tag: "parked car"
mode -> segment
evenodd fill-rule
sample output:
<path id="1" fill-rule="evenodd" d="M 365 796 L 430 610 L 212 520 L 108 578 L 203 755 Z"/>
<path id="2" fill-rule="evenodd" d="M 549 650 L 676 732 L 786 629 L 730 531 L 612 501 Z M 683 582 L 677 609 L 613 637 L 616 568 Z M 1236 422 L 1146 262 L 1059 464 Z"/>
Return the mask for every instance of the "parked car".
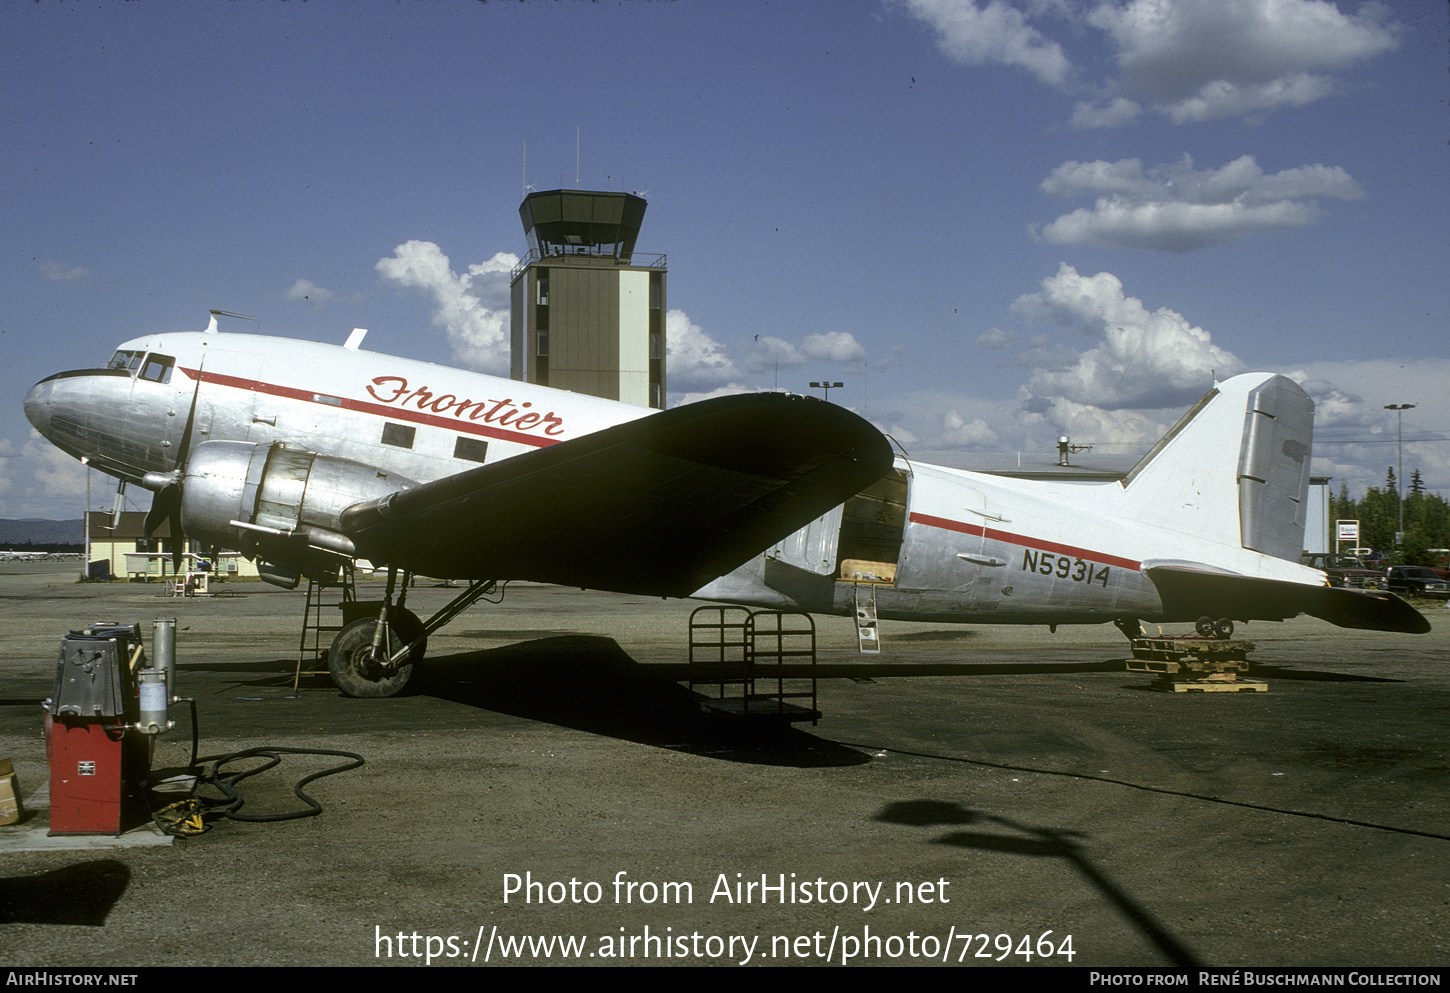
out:
<path id="1" fill-rule="evenodd" d="M 1344 587 L 1374 589 L 1384 588 L 1385 578 L 1383 572 L 1369 568 L 1359 559 L 1351 555 L 1331 553 L 1305 553 L 1301 558 L 1301 563 L 1325 571 L 1330 585 L 1336 587 Z"/>
<path id="2" fill-rule="evenodd" d="M 1388 587 L 1391 591 L 1414 596 L 1429 597 L 1439 599 L 1450 599 L 1450 584 L 1427 566 L 1393 566 L 1386 570 L 1386 579 Z"/>

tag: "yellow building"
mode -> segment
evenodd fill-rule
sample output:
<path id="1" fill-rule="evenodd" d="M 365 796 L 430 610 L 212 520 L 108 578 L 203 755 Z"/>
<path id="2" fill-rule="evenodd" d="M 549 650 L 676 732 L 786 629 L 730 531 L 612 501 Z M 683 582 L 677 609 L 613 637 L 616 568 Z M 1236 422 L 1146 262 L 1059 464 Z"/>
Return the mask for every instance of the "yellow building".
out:
<path id="1" fill-rule="evenodd" d="M 145 512 L 123 512 L 117 527 L 111 529 L 111 514 L 91 513 L 87 515 L 89 561 L 88 574 L 93 578 L 119 578 L 143 580 L 166 579 L 174 576 L 173 559 L 174 548 L 169 521 L 162 521 L 149 538 L 145 536 Z M 255 563 L 242 557 L 240 553 L 222 550 L 206 554 L 198 542 L 188 539 L 183 549 L 182 572 L 190 572 L 204 567 L 217 580 L 235 577 L 258 577 Z"/>

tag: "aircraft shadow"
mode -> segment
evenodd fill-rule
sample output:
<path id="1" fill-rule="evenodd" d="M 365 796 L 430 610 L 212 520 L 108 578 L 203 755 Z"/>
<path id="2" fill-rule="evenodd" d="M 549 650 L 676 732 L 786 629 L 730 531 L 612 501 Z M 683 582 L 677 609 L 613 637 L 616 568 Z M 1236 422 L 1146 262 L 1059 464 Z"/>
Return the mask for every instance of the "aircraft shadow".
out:
<path id="1" fill-rule="evenodd" d="M 1078 840 L 1086 837 L 1079 832 L 1031 826 L 992 814 L 963 808 L 960 804 L 933 800 L 914 800 L 889 804 L 875 817 L 878 821 L 926 828 L 939 826 L 976 825 L 1000 830 L 968 831 L 954 830 L 931 840 L 936 844 L 950 845 L 974 850 L 1030 857 L 1062 859 L 1074 868 L 1094 889 L 1111 903 L 1148 942 L 1178 967 L 1193 967 L 1203 964 L 1145 908 L 1136 902 L 1093 864 Z"/>
<path id="2" fill-rule="evenodd" d="M 406 692 L 662 748 L 737 762 L 798 767 L 835 767 L 865 764 L 869 757 L 856 750 L 820 738 L 800 728 L 762 727 L 702 713 L 687 688 L 675 682 L 674 666 L 640 665 L 610 637 L 573 635 L 550 637 L 487 650 L 428 659 L 418 666 Z"/>
<path id="3" fill-rule="evenodd" d="M 75 864 L 34 876 L 0 878 L 0 923 L 103 926 L 111 910 L 127 889 L 132 874 L 123 862 L 108 859 Z"/>

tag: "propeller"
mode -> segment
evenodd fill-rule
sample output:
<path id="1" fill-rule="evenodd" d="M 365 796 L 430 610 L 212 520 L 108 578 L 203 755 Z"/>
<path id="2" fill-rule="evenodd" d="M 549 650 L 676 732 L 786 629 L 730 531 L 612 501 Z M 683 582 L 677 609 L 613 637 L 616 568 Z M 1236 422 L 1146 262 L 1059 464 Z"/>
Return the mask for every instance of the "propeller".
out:
<path id="1" fill-rule="evenodd" d="M 163 520 L 169 521 L 173 550 L 172 554 L 173 572 L 179 576 L 184 555 L 185 539 L 181 523 L 182 480 L 191 445 L 200 390 L 201 372 L 199 368 L 190 408 L 176 456 L 176 467 L 173 480 L 156 492 L 144 523 L 144 534 L 148 539 Z"/>

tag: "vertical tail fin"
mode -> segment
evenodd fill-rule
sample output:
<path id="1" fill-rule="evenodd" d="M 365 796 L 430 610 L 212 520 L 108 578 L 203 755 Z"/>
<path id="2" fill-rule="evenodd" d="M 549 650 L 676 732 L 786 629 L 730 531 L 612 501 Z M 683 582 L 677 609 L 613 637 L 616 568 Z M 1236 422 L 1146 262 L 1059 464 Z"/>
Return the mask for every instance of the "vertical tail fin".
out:
<path id="1" fill-rule="evenodd" d="M 1123 480 L 1126 515 L 1132 519 L 1165 527 L 1197 538 L 1238 545 L 1271 556 L 1296 561 L 1302 551 L 1313 426 L 1313 402 L 1300 386 L 1283 376 L 1250 373 L 1230 379 L 1211 390 L 1169 431 Z"/>

